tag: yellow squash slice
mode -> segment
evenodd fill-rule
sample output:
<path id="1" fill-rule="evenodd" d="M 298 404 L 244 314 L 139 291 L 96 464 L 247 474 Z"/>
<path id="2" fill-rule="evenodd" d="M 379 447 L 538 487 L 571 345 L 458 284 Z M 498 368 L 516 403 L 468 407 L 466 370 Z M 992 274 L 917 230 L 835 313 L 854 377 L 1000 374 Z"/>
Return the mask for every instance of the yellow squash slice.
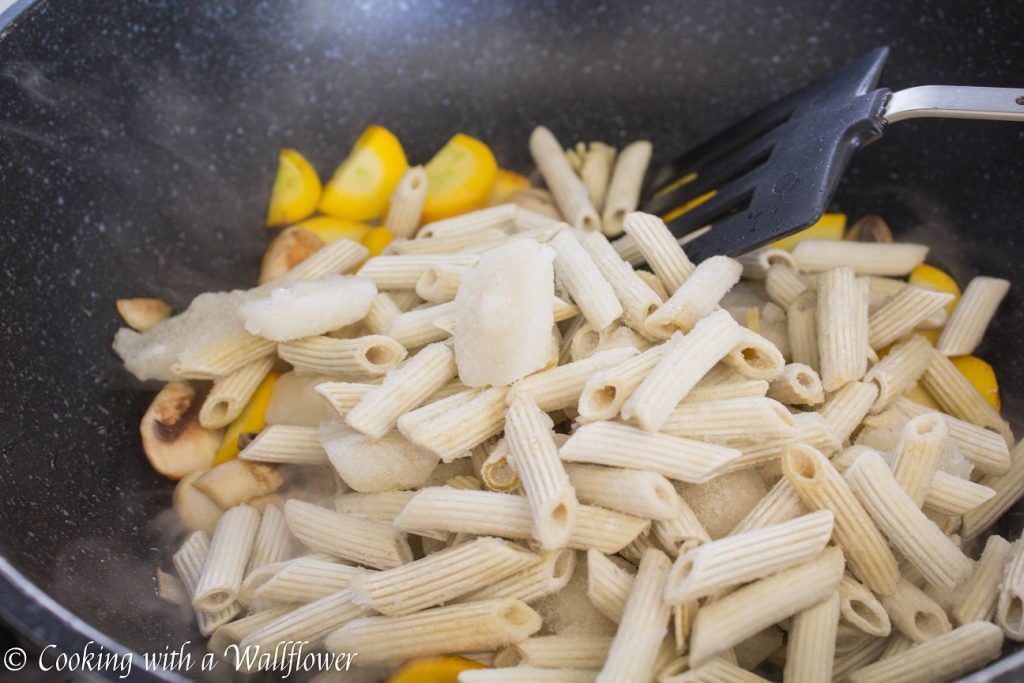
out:
<path id="1" fill-rule="evenodd" d="M 214 465 L 218 465 L 236 458 L 239 452 L 238 439 L 241 434 L 262 431 L 265 426 L 265 415 L 271 396 L 274 384 L 281 373 L 272 370 L 267 375 L 253 394 L 249 402 L 236 419 L 227 426 L 223 439 L 214 459 Z"/>
<path id="2" fill-rule="evenodd" d="M 355 221 L 364 221 L 379 218 L 386 210 L 390 196 L 408 165 L 403 148 L 395 135 L 381 126 L 371 125 L 359 137 L 349 155 L 336 170 L 324 188 L 318 209 L 323 213 L 339 218 Z"/>
<path id="3" fill-rule="evenodd" d="M 395 238 L 386 227 L 371 228 L 361 241 L 362 244 L 369 249 L 371 257 L 380 255 L 385 247 Z"/>
<path id="4" fill-rule="evenodd" d="M 996 375 L 991 365 L 985 361 L 973 355 L 968 355 L 949 358 L 956 368 L 963 374 L 974 387 L 997 411 L 1001 411 L 1001 402 Z"/>
<path id="5" fill-rule="evenodd" d="M 911 271 L 908 280 L 909 284 L 947 293 L 953 294 L 954 298 L 946 307 L 947 314 L 951 314 L 959 301 L 961 295 L 961 291 L 955 280 L 947 273 L 931 265 L 923 264 Z"/>
<path id="6" fill-rule="evenodd" d="M 458 683 L 458 674 L 466 670 L 487 668 L 478 662 L 458 656 L 447 657 L 427 658 L 411 660 L 390 678 L 386 683 Z"/>
<path id="7" fill-rule="evenodd" d="M 495 182 L 498 170 L 496 161 L 490 149 L 481 141 L 463 134 L 456 134 L 425 166 L 428 182 L 428 190 L 421 221 L 425 224 L 485 207 Z"/>
<path id="8" fill-rule="evenodd" d="M 293 226 L 306 230 L 316 235 L 322 242 L 327 243 L 340 239 L 349 239 L 360 243 L 373 228 L 369 225 L 349 220 L 322 215 L 309 218 Z"/>
<path id="9" fill-rule="evenodd" d="M 769 246 L 790 251 L 799 243 L 804 240 L 842 240 L 845 232 L 847 218 L 845 214 L 837 213 L 825 213 L 818 222 L 803 230 L 774 242 Z"/>
<path id="10" fill-rule="evenodd" d="M 296 150 L 284 147 L 279 154 L 279 165 L 272 190 L 266 223 L 268 227 L 285 226 L 305 218 L 313 213 L 321 196 L 321 182 L 316 172 L 307 160 Z"/>
<path id="11" fill-rule="evenodd" d="M 487 206 L 492 206 L 508 202 L 512 195 L 519 191 L 530 187 L 530 183 L 527 177 L 515 172 L 503 169 L 498 169 L 495 182 L 487 202 Z"/>

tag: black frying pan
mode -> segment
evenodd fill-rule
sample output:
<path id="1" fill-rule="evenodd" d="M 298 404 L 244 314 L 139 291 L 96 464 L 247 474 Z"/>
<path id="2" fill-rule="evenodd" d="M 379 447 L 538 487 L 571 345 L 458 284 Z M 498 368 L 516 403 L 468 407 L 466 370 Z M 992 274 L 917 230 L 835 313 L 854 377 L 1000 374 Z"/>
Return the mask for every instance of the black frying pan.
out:
<path id="1" fill-rule="evenodd" d="M 0 549 L 0 615 L 38 642 L 74 651 L 90 639 L 139 651 L 157 651 L 195 637 L 189 625 L 154 598 L 152 573 L 168 540 L 164 517 L 172 486 L 150 470 L 139 447 L 137 424 L 156 388 L 138 384 L 121 368 L 108 347 L 118 323 L 112 302 L 116 297 L 163 295 L 179 308 L 199 291 L 252 284 L 265 239 L 262 221 L 279 145 L 299 147 L 324 174 L 333 167 L 365 124 L 379 121 L 398 133 L 413 160 L 424 160 L 457 130 L 489 141 L 504 166 L 528 171 L 527 134 L 541 121 L 563 139 L 602 139 L 617 145 L 642 136 L 655 142 L 655 167 L 714 131 L 878 44 L 892 46 L 885 83 L 895 88 L 918 83 L 1019 84 L 1024 57 L 1024 9 L 1020 3 L 964 3 L 704 1 L 642 6 L 634 3 L 390 2 L 69 2 L 20 2 L 0 17 Z M 833 206 L 852 215 L 880 212 L 901 236 L 932 244 L 933 260 L 964 282 L 976 272 L 1010 278 L 1015 284 L 980 352 L 999 371 L 1007 416 L 1024 416 L 1024 339 L 1021 213 L 1024 179 L 1024 127 L 987 122 L 914 121 L 884 144 L 867 148 L 853 163 Z M 1016 537 L 1021 518 L 1006 521 L 1007 533 Z"/>

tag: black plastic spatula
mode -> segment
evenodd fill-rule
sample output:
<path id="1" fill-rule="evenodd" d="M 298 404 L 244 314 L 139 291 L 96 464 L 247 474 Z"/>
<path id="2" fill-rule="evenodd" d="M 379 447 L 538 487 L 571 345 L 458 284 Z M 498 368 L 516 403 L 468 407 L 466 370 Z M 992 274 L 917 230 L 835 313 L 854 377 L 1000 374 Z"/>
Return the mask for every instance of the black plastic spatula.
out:
<path id="1" fill-rule="evenodd" d="M 909 118 L 934 117 L 1024 121 L 1024 89 L 947 86 L 922 86 L 895 92 L 876 88 L 889 48 L 880 48 L 834 71 L 801 90 L 787 96 L 741 122 L 721 132 L 676 160 L 655 175 L 642 210 L 662 216 L 677 238 L 709 225 L 713 227 L 686 244 L 687 254 L 696 262 L 716 254 L 737 255 L 771 242 L 815 223 L 823 214 L 853 153 L 860 147 L 881 137 L 885 124 Z M 714 195 L 699 203 L 694 201 L 713 191 Z M 679 209 L 689 203 L 693 207 L 681 213 Z"/>

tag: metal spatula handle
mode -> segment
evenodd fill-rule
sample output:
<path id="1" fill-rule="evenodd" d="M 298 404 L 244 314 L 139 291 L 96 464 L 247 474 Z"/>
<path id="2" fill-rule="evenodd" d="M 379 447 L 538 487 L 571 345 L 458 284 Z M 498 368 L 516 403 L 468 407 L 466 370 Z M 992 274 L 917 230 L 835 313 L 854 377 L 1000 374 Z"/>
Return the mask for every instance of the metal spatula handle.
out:
<path id="1" fill-rule="evenodd" d="M 985 87 L 953 86 L 932 86 L 915 87 L 893 92 L 887 102 L 882 115 L 884 122 L 891 123 L 906 119 L 922 117 L 1024 121 L 1024 89 Z"/>

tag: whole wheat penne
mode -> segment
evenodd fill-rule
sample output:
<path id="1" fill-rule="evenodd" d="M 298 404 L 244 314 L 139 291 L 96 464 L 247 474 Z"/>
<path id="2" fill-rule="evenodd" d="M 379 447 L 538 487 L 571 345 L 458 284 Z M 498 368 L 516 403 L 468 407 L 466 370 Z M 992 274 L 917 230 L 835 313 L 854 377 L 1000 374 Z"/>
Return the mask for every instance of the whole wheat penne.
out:
<path id="1" fill-rule="evenodd" d="M 918 506 L 922 506 L 932 486 L 933 479 L 939 468 L 939 459 L 945 449 L 948 436 L 948 428 L 945 421 L 937 414 L 933 413 L 913 418 L 902 429 L 892 465 L 893 475 L 897 482 Z"/>
<path id="2" fill-rule="evenodd" d="M 1007 562 L 1011 553 L 1011 544 L 1001 536 L 993 534 L 987 539 L 981 555 L 969 580 L 957 591 L 951 612 L 958 625 L 963 625 L 975 621 L 989 621 L 993 619 L 1000 594 L 1000 588 Z"/>
<path id="3" fill-rule="evenodd" d="M 357 516 L 334 512 L 293 498 L 285 503 L 285 514 L 289 527 L 296 538 L 312 550 L 326 552 L 359 564 L 380 569 L 387 569 L 411 561 L 412 555 L 407 542 L 391 525 L 368 521 Z"/>
<path id="4" fill-rule="evenodd" d="M 824 402 L 824 390 L 819 375 L 813 368 L 801 363 L 792 363 L 785 366 L 782 373 L 769 384 L 768 391 L 768 397 L 787 405 L 801 405 L 812 406 Z"/>
<path id="5" fill-rule="evenodd" d="M 594 607 L 612 621 L 618 623 L 621 619 L 629 592 L 635 579 L 634 575 L 597 550 L 591 548 L 587 553 L 587 595 Z"/>
<path id="6" fill-rule="evenodd" d="M 819 369 L 820 363 L 818 350 L 817 321 L 817 291 L 804 291 L 787 309 L 787 329 L 790 345 L 790 352 L 793 362 L 804 364 L 815 369 Z"/>
<path id="7" fill-rule="evenodd" d="M 852 626 L 864 634 L 876 637 L 887 637 L 891 632 L 891 621 L 889 615 L 876 595 L 847 573 L 839 584 L 838 590 L 840 598 L 840 612 L 843 622 Z"/>
<path id="8" fill-rule="evenodd" d="M 381 438 L 396 427 L 400 416 L 418 407 L 456 375 L 455 357 L 451 348 L 446 343 L 435 343 L 425 347 L 406 362 L 387 375 L 381 385 L 374 387 L 366 393 L 359 403 L 348 412 L 345 423 L 375 439 Z"/>
<path id="9" fill-rule="evenodd" d="M 879 391 L 878 396 L 871 408 L 871 412 L 878 413 L 888 408 L 901 396 L 913 388 L 924 372 L 929 362 L 930 343 L 920 335 L 914 335 L 892 346 L 886 357 L 871 367 L 865 375 L 862 381 L 877 384 Z"/>
<path id="10" fill-rule="evenodd" d="M 388 210 L 384 224 L 395 238 L 410 238 L 415 235 L 420 222 L 421 216 L 427 193 L 427 176 L 423 166 L 415 166 L 406 170 L 399 181 L 391 197 Z"/>
<path id="11" fill-rule="evenodd" d="M 933 586 L 951 589 L 969 577 L 974 568 L 971 560 L 924 514 L 898 484 L 889 468 L 877 453 L 867 452 L 859 456 L 856 461 L 846 472 L 845 477 L 854 493 L 889 540 L 924 576 Z"/>
<path id="12" fill-rule="evenodd" d="M 531 508 L 534 524 L 534 535 L 545 550 L 551 550 L 565 545 L 573 532 L 578 501 L 559 455 L 553 436 L 553 422 L 528 396 L 520 396 L 510 404 L 506 415 L 505 436 L 513 463 Z"/>
<path id="13" fill-rule="evenodd" d="M 387 336 L 402 346 L 408 349 L 418 348 L 427 344 L 447 338 L 451 333 L 438 323 L 445 318 L 454 314 L 456 304 L 452 301 L 402 313 L 393 319 L 386 332 Z"/>
<path id="14" fill-rule="evenodd" d="M 587 421 L 606 420 L 616 416 L 625 402 L 660 361 L 665 352 L 674 345 L 682 340 L 682 335 L 677 335 L 667 342 L 650 348 L 613 366 L 595 372 L 586 380 L 579 397 L 578 406 L 580 417 Z"/>
<path id="15" fill-rule="evenodd" d="M 230 657 L 228 649 L 231 645 L 237 645 L 251 632 L 275 620 L 294 609 L 290 604 L 255 612 L 244 617 L 221 625 L 211 634 L 207 643 L 207 651 L 214 653 L 219 657 L 226 658 Z"/>
<path id="16" fill-rule="evenodd" d="M 936 350 L 930 352 L 929 363 L 921 378 L 922 384 L 946 412 L 973 424 L 994 430 L 1004 437 L 1008 443 L 1012 443 L 1013 437 L 1008 425 L 997 412 L 946 357 Z"/>
<path id="17" fill-rule="evenodd" d="M 504 416 L 506 408 L 506 387 L 482 390 L 471 390 L 466 397 L 456 395 L 444 400 L 447 410 L 440 414 L 436 413 L 437 405 L 429 404 L 403 415 L 398 421 L 399 430 L 411 441 L 438 454 L 445 463 L 469 455 L 470 449 L 500 432 L 504 425 Z"/>
<path id="18" fill-rule="evenodd" d="M 1010 289 L 1010 282 L 1004 279 L 981 276 L 973 278 L 967 287 L 942 332 L 936 345 L 937 350 L 947 356 L 967 355 L 972 354 L 980 343 L 999 305 Z"/>
<path id="19" fill-rule="evenodd" d="M 673 409 L 708 371 L 742 339 L 742 329 L 725 310 L 720 310 L 701 320 L 692 331 L 666 351 L 655 367 L 644 379 L 622 406 L 622 416 L 627 419 L 636 419 L 642 428 L 649 431 L 659 430 Z"/>
<path id="20" fill-rule="evenodd" d="M 637 251 L 651 268 L 669 294 L 675 292 L 693 272 L 696 267 L 686 255 L 674 236 L 661 219 L 654 215 L 641 212 L 627 213 L 623 221 L 623 229 L 632 240 Z M 628 256 L 622 256 L 628 261 Z"/>
<path id="21" fill-rule="evenodd" d="M 515 598 L 528 604 L 536 601 L 545 596 L 558 592 L 568 584 L 574 573 L 576 565 L 576 555 L 574 550 L 562 549 L 544 553 L 533 558 L 530 565 L 504 579 L 496 581 L 490 585 L 457 598 L 457 602 L 471 602 L 499 598 Z"/>
<path id="22" fill-rule="evenodd" d="M 204 401 L 199 413 L 200 424 L 209 429 L 218 429 L 227 425 L 238 416 L 248 403 L 252 395 L 274 364 L 275 360 L 271 354 L 241 367 L 229 375 L 215 381 Z"/>
<path id="23" fill-rule="evenodd" d="M 785 264 L 777 264 L 770 267 L 765 277 L 765 282 L 767 294 L 770 299 L 783 308 L 789 308 L 801 294 L 807 289 L 807 285 L 800 278 L 797 271 Z"/>
<path id="24" fill-rule="evenodd" d="M 797 423 L 787 408 L 777 401 L 767 398 L 751 397 L 700 403 L 682 403 L 674 409 L 662 426 L 662 431 L 669 434 L 718 442 L 753 441 L 794 437 L 798 432 Z"/>
<path id="25" fill-rule="evenodd" d="M 601 506 L 643 518 L 666 521 L 679 513 L 679 497 L 670 481 L 662 475 L 654 472 L 623 468 L 581 464 L 569 464 L 565 468 L 580 502 Z M 630 492 L 626 497 L 622 492 Z"/>
<path id="26" fill-rule="evenodd" d="M 826 599 L 833 594 L 843 575 L 844 561 L 842 551 L 837 548 L 828 548 L 814 560 L 752 583 L 700 608 L 694 623 L 690 646 L 690 666 L 699 667 L 718 654 L 734 646 L 762 630 Z"/>
<path id="27" fill-rule="evenodd" d="M 903 578 L 897 585 L 892 594 L 880 596 L 880 600 L 896 629 L 913 642 L 919 643 L 949 632 L 952 628 L 944 609 L 921 590 Z"/>
<path id="28" fill-rule="evenodd" d="M 869 344 L 877 351 L 902 338 L 933 314 L 944 309 L 946 305 L 952 301 L 953 295 L 949 293 L 932 291 L 924 288 L 909 285 L 903 288 L 882 307 L 870 315 L 868 323 L 869 331 Z"/>
<path id="29" fill-rule="evenodd" d="M 525 666 L 546 669 L 558 669 L 563 668 L 598 671 L 606 659 L 612 640 L 611 636 L 581 635 L 554 635 L 550 636 L 533 637 L 499 651 L 495 658 L 495 665 L 499 667 L 516 667 Z"/>
<path id="30" fill-rule="evenodd" d="M 1009 549 L 1010 558 L 1006 565 L 999 589 L 998 599 L 995 616 L 995 621 L 1001 628 L 1006 637 L 1015 641 L 1024 641 L 1024 555 L 1019 542 Z"/>
<path id="31" fill-rule="evenodd" d="M 472 592 L 517 573 L 535 562 L 536 556 L 522 548 L 495 538 L 479 538 L 397 567 L 379 572 L 365 572 L 353 578 L 350 586 L 356 603 L 386 615 L 408 614 L 448 602 L 461 595 Z"/>
<path id="32" fill-rule="evenodd" d="M 454 653 L 492 650 L 524 640 L 537 631 L 541 625 L 541 617 L 521 601 L 510 599 L 498 599 L 428 609 L 411 615 L 364 617 L 351 621 L 329 635 L 324 641 L 326 649 L 333 652 L 358 652 L 365 666 L 397 664 L 407 659 Z"/>
<path id="33" fill-rule="evenodd" d="M 531 539 L 533 524 L 529 504 L 525 497 L 503 493 L 452 489 L 448 487 L 428 487 L 418 491 L 395 521 L 395 528 L 411 533 L 439 530 L 517 539 Z M 578 507 L 576 528 L 569 540 L 569 548 L 597 548 L 606 553 L 618 552 L 649 527 L 650 521 L 597 507 L 582 505 Z"/>
<path id="34" fill-rule="evenodd" d="M 870 243 L 846 241 L 814 240 L 802 240 L 792 252 L 792 257 L 801 271 L 810 272 L 821 272 L 842 267 L 850 267 L 859 275 L 905 276 L 923 262 L 928 252 L 928 247 L 924 245 L 905 243 Z"/>
<path id="35" fill-rule="evenodd" d="M 345 417 L 352 408 L 359 403 L 369 390 L 377 385 L 366 383 L 336 382 L 325 382 L 315 386 L 315 391 L 323 397 L 337 413 L 341 417 Z"/>
<path id="36" fill-rule="evenodd" d="M 643 331 L 646 319 L 661 305 L 662 300 L 634 271 L 631 265 L 622 259 L 603 235 L 595 232 L 581 236 L 580 241 L 605 279 L 610 285 L 618 298 L 623 310 L 623 321 L 635 330 Z"/>
<path id="37" fill-rule="evenodd" d="M 819 412 L 826 421 L 840 443 L 845 443 L 853 432 L 861 423 L 870 410 L 878 395 L 878 388 L 874 383 L 860 382 L 849 382 L 827 400 Z"/>
<path id="38" fill-rule="evenodd" d="M 820 553 L 832 535 L 834 514 L 824 509 L 782 523 L 711 541 L 679 556 L 673 566 L 668 578 L 664 597 L 666 601 L 673 604 L 692 601 L 709 596 L 721 590 L 759 579 L 790 567 L 810 561 Z"/>
<path id="39" fill-rule="evenodd" d="M 570 225 L 583 230 L 597 230 L 601 228 L 601 221 L 591 201 L 586 187 L 566 160 L 560 144 L 551 131 L 542 126 L 537 126 L 530 135 L 529 144 L 530 152 L 557 204 L 560 211 Z"/>
<path id="40" fill-rule="evenodd" d="M 671 479 L 699 483 L 711 478 L 740 455 L 735 449 L 665 434 L 648 432 L 624 424 L 609 422 L 594 422 L 580 427 L 560 449 L 559 456 L 565 461 L 587 463 L 646 470 L 659 473 Z"/>
<path id="41" fill-rule="evenodd" d="M 643 329 L 656 338 L 667 339 L 676 331 L 689 332 L 697 322 L 714 311 L 723 297 L 740 279 L 742 268 L 738 261 L 724 256 L 714 256 L 700 263 L 687 280 L 662 304 L 646 318 Z"/>
<path id="42" fill-rule="evenodd" d="M 254 591 L 254 596 L 256 603 L 305 604 L 347 589 L 355 576 L 367 570 L 318 558 L 317 556 L 307 556 L 288 561 L 270 578 Z"/>
<path id="43" fill-rule="evenodd" d="M 783 477 L 777 481 L 769 491 L 730 532 L 730 536 L 736 535 L 788 521 L 806 513 L 807 509 L 799 495 L 787 478 Z"/>
<path id="44" fill-rule="evenodd" d="M 557 279 L 562 283 L 577 305 L 585 318 L 599 331 L 605 329 L 623 315 L 623 309 L 611 284 L 607 281 L 595 262 L 570 230 L 562 230 L 547 243 L 556 251 L 554 266 Z"/>
<path id="45" fill-rule="evenodd" d="M 788 638 L 784 676 L 787 683 L 801 682 L 812 683 L 831 680 L 840 610 L 840 600 L 838 592 L 834 592 L 829 598 L 796 614 Z"/>
<path id="46" fill-rule="evenodd" d="M 379 335 L 369 335 L 353 339 L 340 339 L 324 336 L 301 339 L 278 344 L 278 355 L 298 370 L 306 373 L 336 375 L 358 379 L 382 375 L 400 363 L 406 357 L 406 351 L 400 343 L 390 337 Z"/>
<path id="47" fill-rule="evenodd" d="M 242 331 L 212 342 L 183 357 L 171 366 L 171 370 L 176 376 L 187 379 L 215 380 L 226 377 L 248 365 L 273 354 L 275 346 L 273 342 Z"/>
<path id="48" fill-rule="evenodd" d="M 808 508 L 817 510 L 828 509 L 834 513 L 833 539 L 845 552 L 852 571 L 874 591 L 881 594 L 888 594 L 894 589 L 899 577 L 899 566 L 884 538 L 859 500 L 855 497 L 848 484 L 819 451 L 804 445 L 794 444 L 787 447 L 782 457 L 783 472 Z"/>
<path id="49" fill-rule="evenodd" d="M 863 289 L 852 268 L 840 267 L 818 275 L 816 320 L 817 340 L 821 377 L 825 391 L 836 391 L 848 383 L 859 379 L 865 374 L 867 367 L 867 309 Z"/>
<path id="50" fill-rule="evenodd" d="M 414 290 L 421 276 L 431 267 L 440 266 L 470 267 L 476 264 L 480 256 L 473 254 L 432 254 L 398 255 L 387 254 L 372 257 L 360 268 L 358 275 L 374 282 L 379 290 Z"/>
<path id="51" fill-rule="evenodd" d="M 957 446 L 965 457 L 971 461 L 978 470 L 990 475 L 1001 475 L 1008 471 L 1011 464 L 1010 451 L 1004 436 L 969 422 L 943 413 L 949 429 L 949 437 Z M 907 418 L 927 413 L 931 409 L 904 398 L 899 398 L 892 405 Z"/>
<path id="52" fill-rule="evenodd" d="M 983 622 L 974 622 L 958 628 L 950 632 L 854 671 L 846 679 L 852 683 L 929 683 L 954 680 L 963 674 L 970 672 L 997 658 L 1001 652 L 1003 635 L 997 626 Z"/>
<path id="53" fill-rule="evenodd" d="M 654 660 L 659 647 L 665 636 L 670 615 L 670 607 L 663 602 L 662 597 L 671 563 L 664 553 L 656 549 L 650 549 L 642 556 L 637 574 L 632 584 L 618 628 L 601 671 L 596 680 L 605 683 L 647 683 L 654 673 Z"/>
<path id="54" fill-rule="evenodd" d="M 209 546 L 209 551 L 202 571 L 192 592 L 192 604 L 196 609 L 208 612 L 217 612 L 226 608 L 235 602 L 251 552 L 254 539 L 259 528 L 260 513 L 246 505 L 238 505 L 228 510 L 221 516 Z"/>
<path id="55" fill-rule="evenodd" d="M 650 142 L 643 140 L 632 142 L 620 151 L 606 194 L 602 217 L 602 229 L 605 235 L 614 236 L 622 233 L 626 216 L 637 209 L 643 181 L 652 153 L 652 146 Z"/>
<path id="56" fill-rule="evenodd" d="M 305 641 L 311 644 L 319 643 L 322 638 L 347 622 L 367 614 L 370 610 L 355 603 L 352 591 L 346 589 L 301 606 L 265 624 L 246 635 L 239 644 L 239 649 L 243 651 L 250 647 L 257 647 L 261 650 L 273 651 L 280 643 L 288 641 Z"/>
<path id="57" fill-rule="evenodd" d="M 187 537 L 172 559 L 175 569 L 185 588 L 188 600 L 191 605 L 208 559 L 210 546 L 209 538 L 204 531 L 195 531 Z M 198 609 L 194 611 L 201 635 L 208 636 L 219 627 L 231 621 L 241 610 L 241 606 L 233 601 L 225 607 L 213 613 Z"/>
<path id="58" fill-rule="evenodd" d="M 510 402 L 521 396 L 528 396 L 545 412 L 563 409 L 577 404 L 587 382 L 595 373 L 610 368 L 617 367 L 639 354 L 638 350 L 626 347 L 599 351 L 583 359 L 554 367 L 528 376 L 513 384 L 508 393 L 506 400 Z"/>
<path id="59" fill-rule="evenodd" d="M 318 428 L 281 425 L 271 425 L 262 430 L 239 454 L 239 458 L 246 461 L 287 464 L 299 464 L 316 465 L 329 463 L 326 453 L 320 442 Z"/>

